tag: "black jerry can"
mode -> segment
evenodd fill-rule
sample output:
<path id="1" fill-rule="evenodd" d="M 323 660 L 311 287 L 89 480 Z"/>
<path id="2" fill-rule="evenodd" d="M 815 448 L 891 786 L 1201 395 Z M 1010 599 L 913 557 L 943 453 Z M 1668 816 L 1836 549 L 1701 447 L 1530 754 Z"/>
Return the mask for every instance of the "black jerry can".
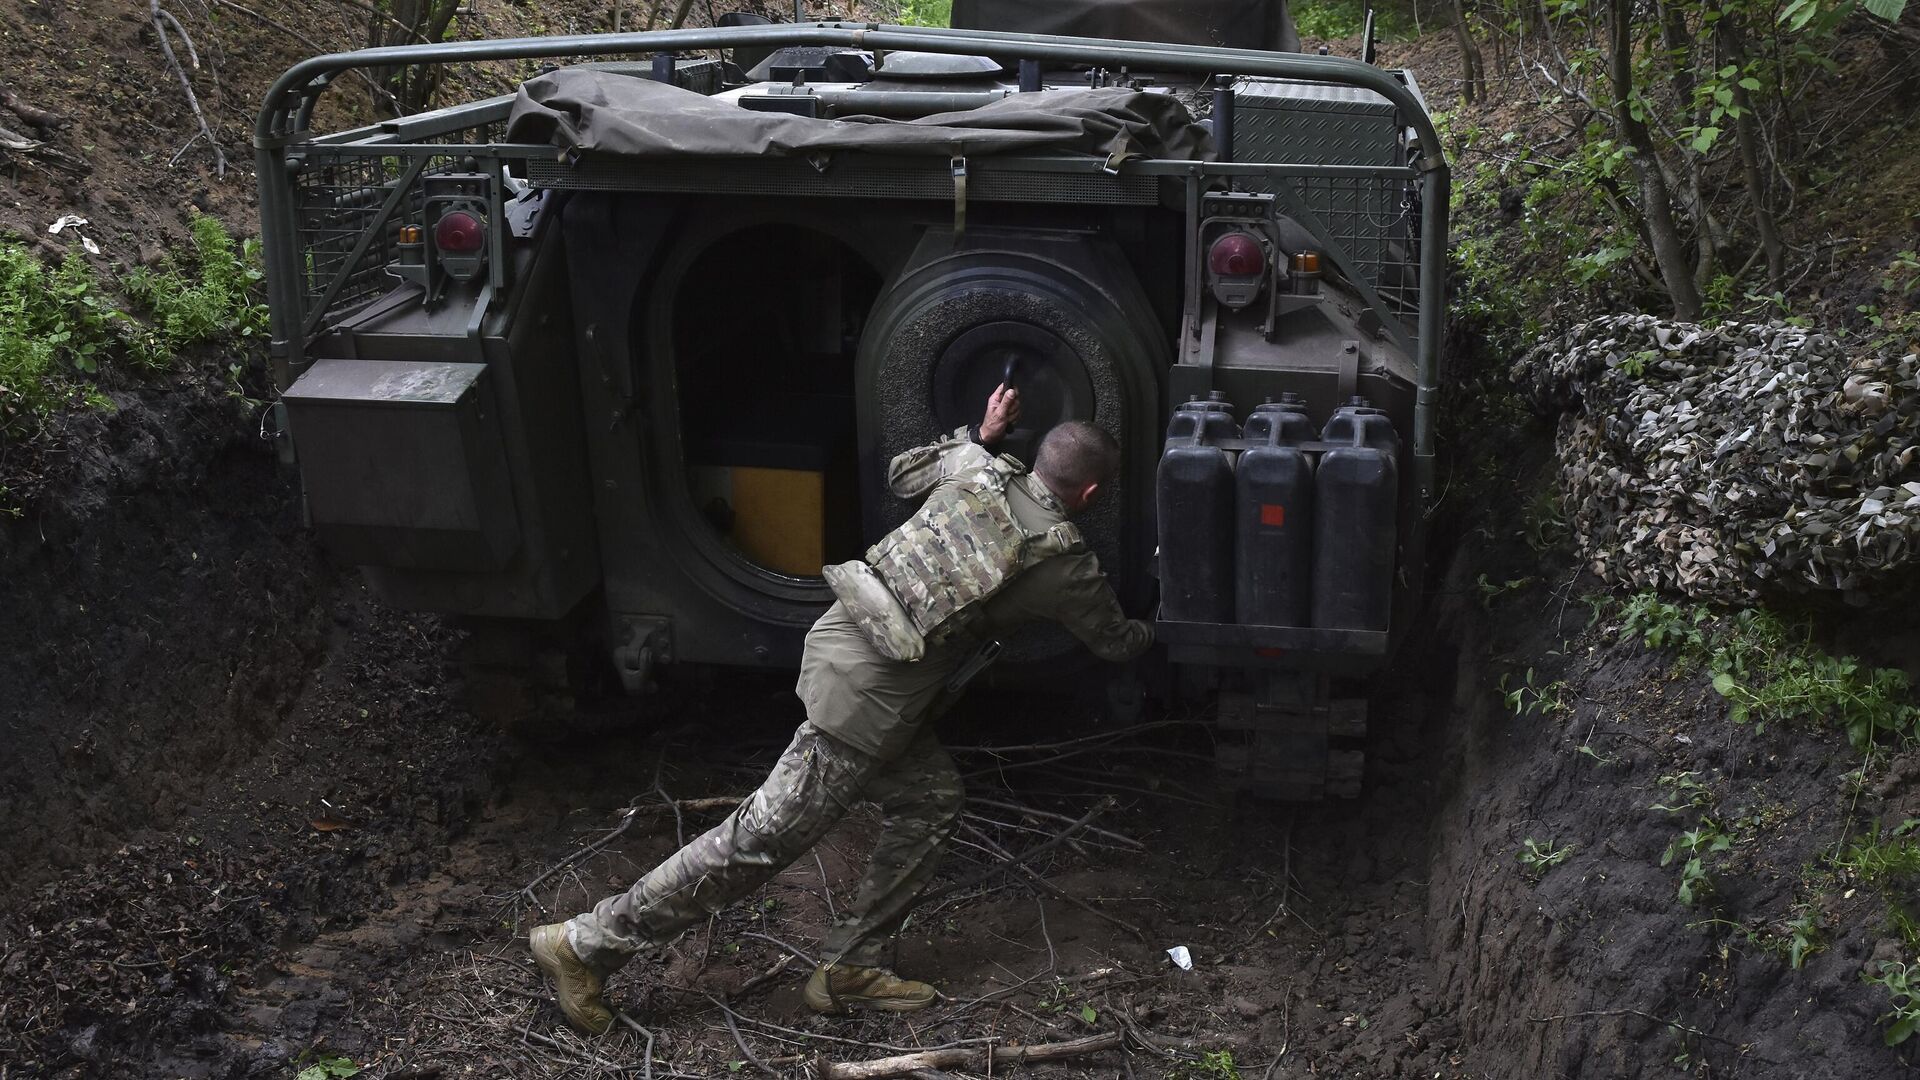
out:
<path id="1" fill-rule="evenodd" d="M 1178 441 L 1210 441 L 1240 437 L 1232 406 L 1221 391 L 1210 391 L 1208 398 L 1191 400 L 1176 407 L 1169 421 L 1166 436 L 1167 445 L 1171 445 Z"/>
<path id="2" fill-rule="evenodd" d="M 1235 610 L 1239 623 L 1272 626 L 1306 626 L 1311 615 L 1315 485 L 1313 462 L 1297 443 L 1314 441 L 1316 433 L 1296 395 L 1286 394 L 1281 401 L 1259 405 L 1247 419 L 1243 437 L 1251 444 L 1243 451 L 1237 465 L 1236 589 Z"/>
<path id="3" fill-rule="evenodd" d="M 1319 433 L 1312 423 L 1303 400 L 1294 392 L 1283 392 L 1277 401 L 1272 398 L 1255 407 L 1243 426 L 1243 438 L 1250 443 L 1263 443 L 1272 441 L 1268 433 L 1278 431 L 1277 440 L 1284 443 L 1300 443 L 1316 441 Z"/>
<path id="4" fill-rule="evenodd" d="M 1156 508 L 1159 548 L 1157 563 L 1161 587 L 1162 618 L 1172 621 L 1223 623 L 1233 621 L 1234 581 L 1234 472 L 1228 453 L 1212 440 L 1238 438 L 1239 432 L 1231 407 L 1217 391 L 1204 401 L 1191 401 L 1176 408 L 1168 428 L 1169 436 L 1156 476 Z"/>
<path id="5" fill-rule="evenodd" d="M 1330 446 L 1321 455 L 1315 479 L 1316 511 L 1314 536 L 1312 626 L 1320 628 L 1375 631 L 1389 630 L 1395 569 L 1398 439 L 1388 415 L 1357 396 L 1330 417 L 1321 437 Z"/>

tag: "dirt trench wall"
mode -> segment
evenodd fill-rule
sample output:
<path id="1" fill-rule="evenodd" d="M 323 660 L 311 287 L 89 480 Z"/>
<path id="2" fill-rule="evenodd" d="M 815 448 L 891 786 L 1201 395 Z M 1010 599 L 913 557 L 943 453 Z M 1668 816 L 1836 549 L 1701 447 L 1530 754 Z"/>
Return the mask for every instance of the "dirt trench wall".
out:
<path id="1" fill-rule="evenodd" d="M 1844 830 L 1837 778 L 1859 761 L 1839 735 L 1782 724 L 1763 733 L 1733 724 L 1704 676 L 1591 620 L 1588 606 L 1545 586 L 1489 602 L 1475 583 L 1487 559 L 1478 553 L 1455 562 L 1444 585 L 1439 632 L 1461 650 L 1453 717 L 1439 771 L 1450 788 L 1436 806 L 1426 919 L 1436 983 L 1455 1008 L 1468 1064 L 1488 1077 L 1654 1077 L 1685 1071 L 1716 1077 L 1876 1078 L 1913 1075 L 1899 1053 L 1883 1046 L 1878 1016 L 1889 1006 L 1883 991 L 1861 982 L 1862 967 L 1886 950 L 1876 901 L 1862 889 L 1845 921 L 1834 917 L 1820 948 L 1799 971 L 1761 941 L 1804 893 L 1804 871 Z M 1667 800 L 1659 778 L 1690 770 L 1712 788 L 1735 847 L 1711 860 L 1715 891 L 1689 907 L 1676 897 L 1680 861 L 1662 867 L 1663 852 L 1689 819 L 1652 808 Z M 1537 687 L 1566 679 L 1562 711 L 1516 716 L 1504 695 L 1531 666 Z M 1545 871 L 1529 870 L 1518 858 L 1528 839 L 1571 854 Z"/>
<path id="2" fill-rule="evenodd" d="M 271 735 L 327 636 L 333 577 L 300 527 L 297 489 L 255 430 L 254 405 L 196 387 L 118 396 L 116 412 L 74 415 L 57 476 L 21 517 L 0 522 L 0 768 L 0 893 L 23 890 L 100 852 L 135 828 L 163 824 L 198 796 L 209 779 Z"/>

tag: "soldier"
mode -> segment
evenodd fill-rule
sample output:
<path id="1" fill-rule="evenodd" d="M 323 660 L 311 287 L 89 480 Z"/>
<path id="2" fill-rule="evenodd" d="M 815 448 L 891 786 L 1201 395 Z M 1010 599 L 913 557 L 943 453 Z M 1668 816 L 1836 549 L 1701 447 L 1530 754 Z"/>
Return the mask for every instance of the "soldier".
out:
<path id="1" fill-rule="evenodd" d="M 982 423 L 893 459 L 887 479 L 896 496 L 924 501 L 919 511 L 859 560 L 824 570 L 838 598 L 807 634 L 797 688 L 808 715 L 762 785 L 720 824 L 667 859 L 628 890 L 569 920 L 533 929 L 529 945 L 569 1021 L 597 1035 L 613 1022 L 602 995 L 605 979 L 641 950 L 658 947 L 761 886 L 811 849 L 857 801 L 879 804 L 885 823 L 852 905 L 835 918 L 803 997 L 815 1011 L 837 1013 L 858 1007 L 907 1012 L 931 1005 L 937 991 L 880 967 L 887 945 L 931 876 L 964 802 L 963 783 L 928 722 L 958 693 L 950 684 L 979 647 L 1019 623 L 1058 621 L 1105 661 L 1129 661 L 1152 643 L 1150 625 L 1128 619 L 1068 517 L 1085 509 L 1119 472 L 1119 446 L 1109 434 L 1088 422 L 1064 422 L 1044 436 L 1032 472 L 1015 459 L 989 453 L 1019 415 L 1018 390 L 1002 385 L 992 394 Z"/>

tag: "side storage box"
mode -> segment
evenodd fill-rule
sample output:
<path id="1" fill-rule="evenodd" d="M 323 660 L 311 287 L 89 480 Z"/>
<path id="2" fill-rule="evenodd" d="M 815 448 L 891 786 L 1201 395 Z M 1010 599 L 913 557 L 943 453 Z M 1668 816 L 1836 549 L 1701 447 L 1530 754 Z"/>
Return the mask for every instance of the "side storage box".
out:
<path id="1" fill-rule="evenodd" d="M 485 364 L 319 359 L 283 395 L 312 523 L 324 544 L 341 558 L 360 565 L 492 572 L 504 568 L 521 543 L 505 447 Z"/>
<path id="2" fill-rule="evenodd" d="M 1234 160 L 1393 167 L 1408 164 L 1402 126 L 1392 102 L 1372 91 L 1287 80 L 1249 77 L 1235 82 Z M 1394 287 L 1409 255 L 1403 246 L 1411 239 L 1402 202 L 1406 182 L 1380 177 L 1311 177 L 1284 180 L 1307 207 L 1318 214 L 1333 238 L 1341 243 L 1375 287 Z M 1263 179 L 1246 182 L 1246 191 L 1271 192 L 1271 182 Z"/>

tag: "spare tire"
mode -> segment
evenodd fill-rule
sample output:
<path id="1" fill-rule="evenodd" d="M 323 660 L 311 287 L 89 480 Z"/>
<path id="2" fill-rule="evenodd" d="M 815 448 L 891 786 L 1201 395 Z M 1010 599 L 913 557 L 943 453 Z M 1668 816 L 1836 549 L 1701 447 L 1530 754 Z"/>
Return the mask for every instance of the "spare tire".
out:
<path id="1" fill-rule="evenodd" d="M 1143 571 L 1122 575 L 1136 591 L 1146 588 L 1145 561 L 1151 550 L 1150 498 L 1160 374 L 1171 352 L 1128 263 L 1117 247 L 1089 233 L 997 233 L 970 231 L 962 248 L 944 231 L 932 231 L 882 291 L 863 334 L 856 362 L 866 530 L 874 539 L 907 517 L 914 507 L 886 490 L 885 469 L 892 456 L 977 420 L 1011 359 L 1024 396 L 1021 426 L 1001 449 L 1027 461 L 1046 429 L 1067 418 L 1093 421 L 1121 440 L 1124 464 L 1119 482 L 1078 521 L 1090 543 L 1110 569 Z"/>

